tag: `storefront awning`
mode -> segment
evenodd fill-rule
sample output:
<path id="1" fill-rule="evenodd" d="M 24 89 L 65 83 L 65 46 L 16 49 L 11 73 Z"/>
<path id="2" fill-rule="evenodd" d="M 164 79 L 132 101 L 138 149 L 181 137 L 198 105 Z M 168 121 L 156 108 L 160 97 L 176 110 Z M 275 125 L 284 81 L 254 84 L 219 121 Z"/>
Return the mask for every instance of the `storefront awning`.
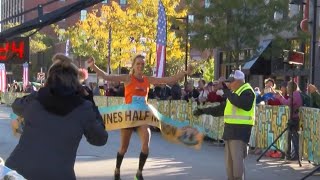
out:
<path id="1" fill-rule="evenodd" d="M 270 60 L 266 60 L 262 58 L 262 54 L 264 53 L 271 43 L 272 40 L 264 40 L 259 43 L 259 47 L 257 50 L 256 54 L 246 62 L 242 68 L 242 70 L 245 74 L 258 75 L 270 75 L 271 69 L 271 62 Z"/>

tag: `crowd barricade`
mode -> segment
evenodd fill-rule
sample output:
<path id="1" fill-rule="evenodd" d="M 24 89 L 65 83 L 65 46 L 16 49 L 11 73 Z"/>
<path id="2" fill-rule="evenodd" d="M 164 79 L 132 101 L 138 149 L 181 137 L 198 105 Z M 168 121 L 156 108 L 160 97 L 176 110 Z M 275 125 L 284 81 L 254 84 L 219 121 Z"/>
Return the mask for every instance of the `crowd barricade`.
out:
<path id="1" fill-rule="evenodd" d="M 149 104 L 151 104 L 161 113 L 175 120 L 188 120 L 191 126 L 196 125 L 203 127 L 207 136 L 214 139 L 221 139 L 222 137 L 224 123 L 223 122 L 223 117 L 215 117 L 208 115 L 204 115 L 197 117 L 193 116 L 193 110 L 200 106 L 201 107 L 216 106 L 218 103 L 210 103 L 203 105 L 198 105 L 194 102 L 187 102 L 183 100 L 163 100 L 161 101 L 153 99 L 149 99 Z M 250 145 L 258 148 L 265 149 L 273 142 L 286 127 L 287 125 L 289 114 L 289 107 L 285 106 L 279 106 L 257 105 L 256 108 L 256 118 L 255 125 L 252 130 L 252 134 L 250 140 Z M 302 107 L 300 110 L 300 132 L 299 130 L 301 149 L 300 151 L 303 158 L 320 165 L 320 146 L 319 142 L 320 138 L 320 109 Z M 94 96 L 97 106 L 110 106 L 123 104 L 125 98 L 121 97 Z M 6 104 L 11 105 L 15 98 L 27 95 L 23 93 L 1 93 L 1 102 Z M 284 152 L 288 146 L 287 139 L 287 133 L 284 133 L 276 143 L 275 146 Z"/>
<path id="2" fill-rule="evenodd" d="M 320 109 L 304 107 L 300 108 L 300 119 L 303 119 L 300 123 L 301 130 L 300 133 L 300 137 L 301 151 L 303 159 L 306 159 L 314 163 L 319 165 L 320 163 L 320 141 L 319 143 L 320 137 Z"/>
<path id="3" fill-rule="evenodd" d="M 6 93 L 0 93 L 0 102 L 4 104 L 7 104 L 9 106 L 12 104 L 17 97 L 22 97 L 26 95 L 27 95 L 27 93 L 13 92 L 8 92 Z"/>
<path id="4" fill-rule="evenodd" d="M 252 130 L 250 141 L 250 145 L 262 149 L 266 149 L 281 133 L 285 129 L 287 125 L 289 114 L 289 110 L 288 106 L 278 106 L 260 105 L 256 105 L 256 112 L 255 125 Z M 279 149 L 285 151 L 287 147 L 287 132 L 285 132 L 274 145 Z"/>

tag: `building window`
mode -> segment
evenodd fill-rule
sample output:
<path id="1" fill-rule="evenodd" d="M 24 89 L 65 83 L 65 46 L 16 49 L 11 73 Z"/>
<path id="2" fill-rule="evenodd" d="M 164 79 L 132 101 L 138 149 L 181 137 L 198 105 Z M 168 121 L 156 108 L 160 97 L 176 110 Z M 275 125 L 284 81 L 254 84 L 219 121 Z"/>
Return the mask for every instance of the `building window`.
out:
<path id="1" fill-rule="evenodd" d="M 205 6 L 205 8 L 209 8 L 210 6 L 210 0 L 205 0 L 204 8 Z"/>
<path id="2" fill-rule="evenodd" d="M 205 19 L 205 24 L 209 24 L 210 22 L 210 17 L 206 16 Z"/>
<path id="3" fill-rule="evenodd" d="M 188 19 L 189 23 L 193 23 L 194 21 L 194 15 L 188 15 Z"/>
<path id="4" fill-rule="evenodd" d="M 103 4 L 107 4 L 108 2 L 108 0 L 106 0 L 102 1 Z"/>
<path id="5" fill-rule="evenodd" d="M 81 10 L 80 15 L 80 20 L 83 21 L 86 19 L 87 15 L 87 10 Z"/>
<path id="6" fill-rule="evenodd" d="M 283 19 L 283 13 L 281 12 L 275 12 L 274 15 L 274 20 L 277 21 Z"/>
<path id="7" fill-rule="evenodd" d="M 299 14 L 299 7 L 301 6 L 293 4 L 289 4 L 289 14 L 288 15 L 290 18 Z"/>
<path id="8" fill-rule="evenodd" d="M 121 5 L 126 5 L 127 4 L 127 0 L 120 0 L 119 3 Z"/>

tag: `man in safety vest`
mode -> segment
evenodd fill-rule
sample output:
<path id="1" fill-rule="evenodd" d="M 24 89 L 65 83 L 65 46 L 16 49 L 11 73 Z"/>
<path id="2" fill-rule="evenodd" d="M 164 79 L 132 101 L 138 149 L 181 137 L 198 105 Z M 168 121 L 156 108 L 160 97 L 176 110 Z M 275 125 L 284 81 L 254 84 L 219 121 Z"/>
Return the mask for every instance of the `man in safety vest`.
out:
<path id="1" fill-rule="evenodd" d="M 256 97 L 253 88 L 247 83 L 245 83 L 245 76 L 243 72 L 239 70 L 235 70 L 229 77 L 229 78 L 222 83 L 224 95 L 227 99 L 225 103 L 220 104 L 219 106 L 211 107 L 200 109 L 194 110 L 194 115 L 209 114 L 213 116 L 224 116 L 224 129 L 223 138 L 225 142 L 225 161 L 228 180 L 245 180 L 245 175 L 244 177 L 245 172 L 244 159 L 246 158 L 248 151 L 248 143 L 250 138 L 252 126 L 254 125 L 255 119 L 255 99 Z"/>

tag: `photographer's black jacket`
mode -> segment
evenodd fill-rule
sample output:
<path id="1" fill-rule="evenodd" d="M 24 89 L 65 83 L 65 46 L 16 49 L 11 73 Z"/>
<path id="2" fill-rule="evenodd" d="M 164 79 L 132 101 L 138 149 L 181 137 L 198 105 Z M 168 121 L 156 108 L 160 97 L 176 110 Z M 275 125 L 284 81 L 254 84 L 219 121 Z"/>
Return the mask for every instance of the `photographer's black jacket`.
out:
<path id="1" fill-rule="evenodd" d="M 12 105 L 13 112 L 19 116 L 24 117 L 25 125 L 18 144 L 6 162 L 6 166 L 17 171 L 27 179 L 36 180 L 75 180 L 76 178 L 74 170 L 74 166 L 76 158 L 77 151 L 80 141 L 84 135 L 90 144 L 98 146 L 102 146 L 106 144 L 109 134 L 105 131 L 103 123 L 98 117 L 97 110 L 90 101 L 83 99 L 81 94 L 73 92 L 68 93 L 65 89 L 62 91 L 65 95 L 58 95 L 52 88 L 45 87 L 36 92 L 22 98 L 17 98 Z"/>

